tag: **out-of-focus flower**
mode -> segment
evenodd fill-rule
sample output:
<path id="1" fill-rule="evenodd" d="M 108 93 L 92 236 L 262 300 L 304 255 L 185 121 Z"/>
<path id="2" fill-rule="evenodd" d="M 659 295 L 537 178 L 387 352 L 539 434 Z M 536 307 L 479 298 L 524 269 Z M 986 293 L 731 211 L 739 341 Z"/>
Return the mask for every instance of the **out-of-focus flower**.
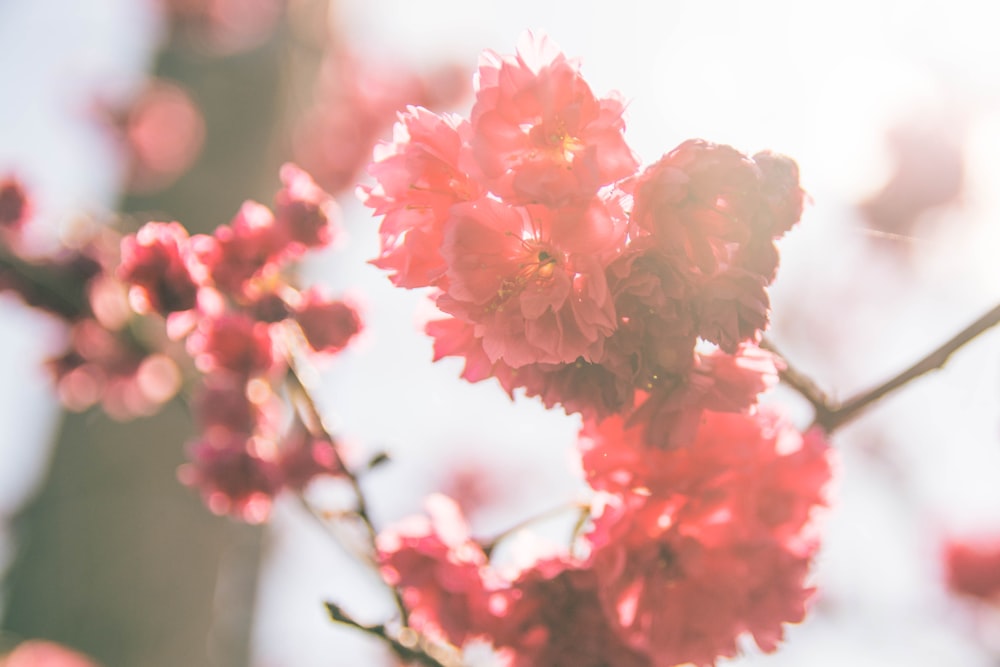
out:
<path id="1" fill-rule="evenodd" d="M 198 270 L 193 266 L 195 259 L 188 243 L 189 239 L 187 232 L 180 223 L 147 223 L 136 234 L 123 237 L 121 245 L 121 262 L 116 273 L 120 280 L 130 284 L 129 296 L 132 307 L 139 313 L 157 312 L 164 315 L 194 308 L 197 302 L 198 283 L 193 274 Z"/>
<path id="2" fill-rule="evenodd" d="M 336 449 L 339 445 L 326 439 L 313 437 L 306 429 L 300 427 L 291 429 L 282 442 L 277 461 L 285 487 L 294 491 L 303 491 L 314 478 L 327 476 L 341 476 L 344 471 Z"/>
<path id="3" fill-rule="evenodd" d="M 31 216 L 32 210 L 31 202 L 20 180 L 13 176 L 8 176 L 0 180 L 0 229 L 12 230 L 17 231 L 26 223 Z"/>
<path id="4" fill-rule="evenodd" d="M 954 539 L 946 543 L 944 549 L 944 559 L 946 582 L 949 588 L 956 593 L 993 602 L 1000 603 L 1000 538 L 964 541 Z"/>
<path id="5" fill-rule="evenodd" d="M 127 188 L 132 192 L 145 193 L 159 191 L 171 185 L 192 166 L 200 153 L 205 137 L 205 122 L 200 110 L 187 92 L 176 84 L 161 80 L 153 80 L 137 96 L 118 122 L 128 162 Z"/>
<path id="6" fill-rule="evenodd" d="M 250 523 L 261 523 L 268 518 L 274 496 L 280 491 L 282 484 L 281 472 L 265 442 L 233 433 L 220 438 L 209 438 L 193 443 L 190 448 L 190 462 L 183 465 L 178 471 L 178 476 L 182 483 L 199 488 L 206 504 L 215 514 L 230 514 Z"/>
<path id="7" fill-rule="evenodd" d="M 283 186 L 275 195 L 274 206 L 275 223 L 279 229 L 283 231 L 289 242 L 299 244 L 307 248 L 326 246 L 333 240 L 335 230 L 334 226 L 339 216 L 339 207 L 331 196 L 317 185 L 311 176 L 293 163 L 286 163 L 281 167 L 280 176 Z"/>
<path id="8" fill-rule="evenodd" d="M 302 296 L 302 301 L 294 308 L 294 318 L 302 331 L 310 347 L 316 352 L 333 353 L 340 351 L 361 331 L 361 320 L 356 310 L 350 305 L 340 300 L 333 300 L 323 297 L 317 290 L 307 290 Z"/>
<path id="9" fill-rule="evenodd" d="M 176 29 L 200 47 L 211 52 L 225 54 L 248 50 L 267 40 L 285 9 L 286 0 L 161 0 Z"/>
<path id="10" fill-rule="evenodd" d="M 12 652 L 5 656 L 0 656 L 0 667 L 98 667 L 97 663 L 82 654 L 56 643 L 42 640 L 31 640 L 20 643 Z"/>
<path id="11" fill-rule="evenodd" d="M 905 240 L 914 235 L 920 235 L 920 224 L 926 214 L 946 206 L 960 203 L 967 176 L 963 146 L 963 124 L 955 118 L 932 112 L 925 108 L 917 110 L 913 116 L 899 122 L 888 130 L 886 141 L 893 170 L 885 184 L 859 204 L 859 209 L 874 241 L 889 240 L 891 249 L 907 249 L 912 245 Z"/>
<path id="12" fill-rule="evenodd" d="M 278 225 L 271 210 L 257 202 L 246 201 L 228 225 L 219 225 L 211 236 L 199 235 L 192 237 L 191 243 L 193 251 L 200 262 L 206 266 L 210 276 L 216 287 L 231 296 L 245 299 L 253 292 L 253 286 L 248 284 L 251 280 L 263 278 L 278 272 L 283 253 L 287 250 L 289 239 Z"/>
<path id="13" fill-rule="evenodd" d="M 293 141 L 293 148 L 296 158 L 317 180 L 326 189 L 335 193 L 353 186 L 357 181 L 371 155 L 372 148 L 387 132 L 399 113 L 410 107 L 442 108 L 451 105 L 465 94 L 468 88 L 464 71 L 449 63 L 425 75 L 419 74 L 403 63 L 383 66 L 375 65 L 344 48 L 329 51 L 317 84 L 316 101 L 296 130 Z"/>
<path id="14" fill-rule="evenodd" d="M 189 336 L 187 343 L 188 351 L 194 358 L 199 370 L 209 373 L 221 370 L 230 372 L 240 377 L 248 377 L 260 374 L 270 369 L 275 360 L 272 350 L 272 340 L 267 324 L 255 321 L 245 314 L 237 312 L 224 314 L 220 317 L 200 319 L 196 330 Z"/>

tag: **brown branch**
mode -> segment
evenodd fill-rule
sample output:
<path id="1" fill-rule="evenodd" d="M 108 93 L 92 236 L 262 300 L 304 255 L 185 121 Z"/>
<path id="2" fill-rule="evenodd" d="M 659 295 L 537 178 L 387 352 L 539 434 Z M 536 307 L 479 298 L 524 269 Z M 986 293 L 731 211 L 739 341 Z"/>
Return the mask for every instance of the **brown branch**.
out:
<path id="1" fill-rule="evenodd" d="M 0 241 L 0 290 L 9 289 L 17 293 L 27 305 L 48 311 L 68 320 L 73 320 L 91 314 L 86 290 L 87 282 L 100 269 L 93 260 L 82 255 L 65 261 L 43 260 L 32 262 L 24 259 L 11 252 Z"/>
<path id="2" fill-rule="evenodd" d="M 353 511 L 336 512 L 332 514 L 324 512 L 315 507 L 301 492 L 294 494 L 299 505 L 331 541 L 349 557 L 370 567 L 378 574 L 377 564 L 371 554 L 361 553 L 359 549 L 351 547 L 341 534 L 336 531 L 335 524 L 330 522 L 331 519 L 340 519 L 349 517 L 358 518 L 357 513 Z"/>
<path id="3" fill-rule="evenodd" d="M 1000 303 L 937 348 L 906 369 L 882 383 L 842 402 L 832 399 L 825 393 L 807 376 L 800 372 L 785 360 L 786 367 L 780 372 L 780 379 L 805 398 L 815 409 L 814 426 L 818 426 L 826 432 L 831 433 L 855 417 L 872 404 L 930 371 L 942 368 L 956 351 L 981 334 L 1000 323 Z M 760 346 L 784 358 L 769 341 L 764 341 Z"/>
<path id="4" fill-rule="evenodd" d="M 327 601 L 324 604 L 332 620 L 377 637 L 389 647 L 401 660 L 422 665 L 426 667 L 454 667 L 454 661 L 449 659 L 444 654 L 437 658 L 434 653 L 444 653 L 443 648 L 427 646 L 410 628 L 404 628 L 399 638 L 391 636 L 384 625 L 364 625 L 353 618 L 335 603 Z"/>
<path id="5" fill-rule="evenodd" d="M 352 488 L 356 506 L 355 511 L 365 529 L 372 552 L 375 554 L 377 531 L 369 513 L 365 495 L 361 486 L 359 478 L 346 464 L 334 439 L 324 424 L 320 413 L 297 369 L 294 359 L 289 358 L 287 375 L 290 391 L 295 398 L 300 409 L 304 410 L 303 421 L 314 437 L 320 438 L 334 444 L 333 449 L 338 466 Z M 401 625 L 405 628 L 409 626 L 409 615 L 400 591 L 395 586 L 389 586 L 399 613 Z"/>
<path id="6" fill-rule="evenodd" d="M 798 393 L 813 406 L 816 423 L 829 418 L 836 408 L 836 401 L 828 396 L 811 378 L 792 365 L 784 354 L 779 351 L 769 339 L 763 339 L 760 344 L 761 348 L 767 350 L 780 357 L 782 363 L 779 367 L 779 377 L 781 381 Z"/>

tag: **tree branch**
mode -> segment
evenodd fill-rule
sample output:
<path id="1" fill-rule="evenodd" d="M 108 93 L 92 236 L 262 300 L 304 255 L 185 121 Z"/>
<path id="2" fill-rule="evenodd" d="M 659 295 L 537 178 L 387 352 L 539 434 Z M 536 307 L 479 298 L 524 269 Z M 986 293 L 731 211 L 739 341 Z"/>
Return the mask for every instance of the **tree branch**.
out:
<path id="1" fill-rule="evenodd" d="M 332 620 L 374 636 L 385 642 L 399 658 L 409 663 L 415 663 L 429 667 L 454 667 L 454 661 L 443 655 L 437 657 L 431 653 L 444 653 L 443 648 L 424 646 L 418 635 L 408 628 L 404 628 L 399 639 L 391 636 L 384 625 L 365 625 L 357 621 L 335 603 L 327 601 L 324 604 Z"/>
<path id="2" fill-rule="evenodd" d="M 287 378 L 289 382 L 289 391 L 297 400 L 300 410 L 304 411 L 303 422 L 313 435 L 334 444 L 333 449 L 338 466 L 350 484 L 355 498 L 357 515 L 365 529 L 372 552 L 375 553 L 377 532 L 369 513 L 365 496 L 358 476 L 347 466 L 333 437 L 324 424 L 320 413 L 297 369 L 295 359 L 289 358 Z M 399 613 L 401 625 L 405 628 L 409 625 L 408 611 L 399 590 L 393 586 L 389 586 Z"/>
<path id="3" fill-rule="evenodd" d="M 792 366 L 770 341 L 764 340 L 760 346 L 776 354 L 785 360 L 785 368 L 780 371 L 780 378 L 784 383 L 804 397 L 813 406 L 815 413 L 813 425 L 822 428 L 826 433 L 831 433 L 855 417 L 872 404 L 930 371 L 942 368 L 956 351 L 981 334 L 1000 323 L 1000 303 L 937 348 L 906 369 L 882 383 L 841 402 L 832 399 L 807 376 Z"/>

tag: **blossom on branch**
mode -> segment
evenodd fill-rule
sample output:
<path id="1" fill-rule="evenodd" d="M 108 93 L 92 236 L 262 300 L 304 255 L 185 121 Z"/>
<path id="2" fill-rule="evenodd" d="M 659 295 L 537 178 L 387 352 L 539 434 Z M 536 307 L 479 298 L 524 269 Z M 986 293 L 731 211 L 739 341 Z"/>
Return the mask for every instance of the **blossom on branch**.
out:
<path id="1" fill-rule="evenodd" d="M 123 237 L 121 244 L 121 261 L 117 270 L 117 277 L 124 282 L 130 284 L 129 295 L 131 306 L 139 313 L 157 312 L 164 315 L 175 312 L 190 310 L 196 306 L 199 283 L 196 277 L 199 267 L 188 242 L 189 238 L 186 230 L 179 222 L 161 223 L 145 224 L 136 234 Z"/>
<path id="2" fill-rule="evenodd" d="M 772 413 L 761 411 L 752 416 L 705 411 L 693 443 L 670 451 L 647 444 L 641 426 L 628 426 L 619 416 L 584 426 L 580 442 L 588 482 L 604 495 L 588 539 L 603 606 L 623 641 L 637 651 L 648 653 L 658 667 L 690 662 L 700 666 L 714 665 L 717 658 L 736 655 L 738 635 L 749 632 L 763 651 L 774 651 L 783 634 L 782 624 L 801 621 L 812 590 L 804 581 L 819 543 L 809 524 L 816 508 L 825 503 L 825 488 L 830 478 L 830 450 L 817 429 L 803 435 Z"/>
<path id="3" fill-rule="evenodd" d="M 455 502 L 439 493 L 428 497 L 425 503 L 429 516 L 413 516 L 380 534 L 377 541 L 378 559 L 383 578 L 401 591 L 403 600 L 410 612 L 410 622 L 413 628 L 439 640 L 443 639 L 460 647 L 467 639 L 482 633 L 481 628 L 489 625 L 490 603 L 486 579 L 486 557 L 480 546 L 471 540 L 465 520 Z"/>
<path id="4" fill-rule="evenodd" d="M 506 57 L 487 50 L 481 58 L 476 80 L 476 102 L 471 111 L 473 130 L 471 149 L 485 185 L 505 201 L 519 205 L 539 203 L 555 207 L 589 200 L 599 188 L 631 175 L 639 163 L 624 140 L 624 102 L 617 96 L 596 98 L 581 74 L 577 63 L 567 58 L 548 37 L 529 33 L 523 35 L 516 55 Z"/>
<path id="5" fill-rule="evenodd" d="M 475 101 L 468 121 L 411 107 L 400 118 L 393 143 L 379 147 L 370 171 L 378 183 L 359 189 L 364 202 L 380 217 L 381 254 L 373 263 L 389 271 L 391 281 L 402 287 L 433 286 L 435 303 L 448 317 L 428 324 L 437 359 L 450 355 L 465 358 L 463 377 L 476 383 L 494 376 L 512 397 L 517 389 L 590 420 L 623 413 L 656 425 L 646 432 L 662 446 L 674 447 L 691 439 L 702 410 L 746 412 L 777 378 L 774 360 L 754 347 L 770 320 L 767 287 L 774 278 L 778 257 L 774 242 L 800 219 L 804 197 L 793 160 L 764 151 L 750 158 L 734 148 L 701 140 L 688 140 L 643 170 L 624 140 L 624 105 L 617 96 L 596 98 L 577 66 L 548 37 L 527 33 L 514 56 L 484 52 L 475 81 Z"/>

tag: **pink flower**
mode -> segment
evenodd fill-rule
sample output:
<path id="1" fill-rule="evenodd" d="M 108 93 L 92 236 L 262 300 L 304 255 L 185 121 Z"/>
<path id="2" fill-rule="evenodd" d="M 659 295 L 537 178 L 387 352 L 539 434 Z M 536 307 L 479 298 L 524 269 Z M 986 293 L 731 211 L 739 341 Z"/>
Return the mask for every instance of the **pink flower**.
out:
<path id="1" fill-rule="evenodd" d="M 220 225 L 211 236 L 198 235 L 192 239 L 192 246 L 199 259 L 207 268 L 216 286 L 229 295 L 245 298 L 247 290 L 247 282 L 268 272 L 276 272 L 281 255 L 288 247 L 288 238 L 282 229 L 278 226 L 272 213 L 266 206 L 247 200 L 229 225 Z"/>
<path id="2" fill-rule="evenodd" d="M 430 517 L 415 516 L 380 534 L 377 541 L 378 559 L 386 582 L 400 589 L 410 613 L 410 623 L 415 630 L 461 645 L 488 623 L 484 619 L 489 616 L 487 586 L 484 576 L 486 558 L 480 547 L 470 539 L 467 525 L 454 501 L 440 494 L 433 494 L 425 503 Z"/>
<path id="3" fill-rule="evenodd" d="M 770 353 L 751 345 L 743 345 L 733 354 L 717 351 L 707 354 L 695 353 L 693 364 L 681 374 L 669 373 L 657 379 L 655 384 L 636 401 L 637 407 L 628 417 L 629 425 L 643 425 L 648 443 L 665 448 L 685 445 L 693 439 L 700 423 L 702 410 L 739 413 L 752 411 L 759 395 L 778 382 L 778 360 Z"/>
<path id="4" fill-rule="evenodd" d="M 690 380 L 704 396 L 703 405 L 710 410 L 722 412 L 742 412 L 751 408 L 756 402 L 759 395 L 777 384 L 782 363 L 775 355 L 754 345 L 744 344 L 737 348 L 735 352 L 716 351 L 708 354 L 699 354 Z"/>
<path id="5" fill-rule="evenodd" d="M 283 186 L 276 195 L 274 208 L 275 224 L 290 242 L 300 244 L 306 247 L 318 247 L 327 245 L 332 241 L 334 234 L 334 222 L 339 214 L 339 208 L 333 198 L 317 185 L 308 173 L 291 163 L 286 163 L 281 167 L 280 174 Z"/>
<path id="6" fill-rule="evenodd" d="M 433 347 L 434 351 L 433 361 L 437 361 L 445 357 L 452 356 L 465 358 L 465 364 L 461 377 L 470 382 L 478 382 L 500 374 L 502 368 L 510 368 L 501 362 L 494 362 L 490 360 L 483 349 L 481 340 L 475 336 L 475 328 L 472 324 L 453 318 L 428 322 L 425 328 L 426 333 L 434 339 Z"/>
<path id="7" fill-rule="evenodd" d="M 140 313 L 156 312 L 164 315 L 175 312 L 190 310 L 196 306 L 199 286 L 199 267 L 189 244 L 189 238 L 186 229 L 178 222 L 162 223 L 152 222 L 145 225 L 135 234 L 124 237 L 121 242 L 121 263 L 117 270 L 118 279 L 130 284 L 129 300 L 133 308 Z"/>
<path id="8" fill-rule="evenodd" d="M 178 475 L 182 483 L 200 489 L 204 502 L 213 513 L 231 515 L 249 523 L 261 523 L 268 518 L 273 498 L 282 488 L 282 473 L 271 457 L 265 455 L 261 442 L 256 439 L 234 433 L 220 438 L 205 439 L 194 443 L 189 450 L 191 462 L 179 468 Z"/>
<path id="9" fill-rule="evenodd" d="M 766 258 L 771 241 L 783 235 L 801 217 L 804 195 L 798 181 L 798 166 L 788 157 L 765 152 L 750 158 L 731 147 L 698 140 L 688 140 L 642 172 L 632 185 L 634 196 L 633 222 L 636 235 L 647 234 L 684 270 L 710 275 L 736 264 L 748 269 L 759 267 L 759 273 L 770 283 L 775 265 Z M 747 258 L 747 244 L 756 248 Z"/>
<path id="10" fill-rule="evenodd" d="M 641 428 L 628 428 L 620 417 L 585 425 L 581 439 L 584 467 L 591 485 L 610 494 L 589 538 L 593 546 L 593 563 L 605 610 L 614 621 L 623 640 L 634 649 L 651 654 L 655 665 L 669 666 L 689 662 L 699 665 L 714 665 L 717 658 L 735 656 L 737 636 L 747 631 L 764 651 L 773 651 L 782 635 L 782 623 L 802 621 L 810 591 L 803 582 L 818 543 L 808 529 L 814 510 L 825 502 L 825 487 L 830 478 L 830 451 L 818 430 L 802 435 L 770 412 L 750 415 L 704 412 L 695 440 L 686 446 L 668 451 L 647 445 Z"/>
<path id="11" fill-rule="evenodd" d="M 206 373 L 223 370 L 242 376 L 250 376 L 262 373 L 269 369 L 275 361 L 272 351 L 272 342 L 267 324 L 255 321 L 243 313 L 229 313 L 219 317 L 201 319 L 196 330 L 188 337 L 187 346 L 189 353 L 193 356 L 199 369 Z"/>
<path id="12" fill-rule="evenodd" d="M 390 277 L 397 286 L 411 288 L 437 284 L 446 269 L 440 251 L 444 223 L 453 204 L 478 198 L 483 188 L 458 166 L 469 124 L 454 116 L 439 116 L 419 107 L 408 107 L 394 128 L 394 141 L 376 152 L 376 161 L 369 166 L 369 172 L 376 180 L 376 185 L 359 187 L 359 195 L 374 214 L 384 216 L 380 227 L 381 253 L 372 263 L 390 272 Z"/>
<path id="13" fill-rule="evenodd" d="M 569 364 L 555 364 L 537 363 L 513 368 L 501 360 L 492 362 L 483 349 L 482 340 L 475 337 L 473 325 L 454 318 L 429 322 L 425 332 L 434 339 L 434 362 L 448 356 L 464 358 L 465 364 L 461 377 L 470 382 L 478 382 L 494 377 L 513 400 L 515 389 L 524 389 L 527 396 L 538 396 L 547 407 L 562 406 L 568 414 L 578 412 L 587 417 L 601 417 L 620 412 L 630 405 L 633 394 L 630 369 L 625 367 L 627 360 L 616 357 L 609 360 L 607 353 L 601 363 L 591 363 L 581 359 Z"/>
<path id="14" fill-rule="evenodd" d="M 310 347 L 317 352 L 334 353 L 343 349 L 361 331 L 362 325 L 360 318 L 355 309 L 343 301 L 326 299 L 313 289 L 303 293 L 303 300 L 295 309 L 294 318 L 301 329 Z"/>
<path id="15" fill-rule="evenodd" d="M 152 79 L 131 103 L 129 108 L 122 111 L 112 110 L 113 121 L 118 131 L 129 162 L 128 188 L 131 192 L 148 193 L 162 190 L 173 184 L 196 160 L 203 146 L 206 131 L 204 117 L 188 91 L 178 85 L 159 79 Z"/>
<path id="16" fill-rule="evenodd" d="M 75 411 L 83 411 L 98 403 L 110 417 L 123 421 L 139 416 L 153 414 L 180 389 L 182 382 L 180 369 L 171 357 L 163 353 L 150 353 L 120 332 L 112 331 L 93 319 L 87 318 L 74 323 L 70 330 L 70 347 L 63 355 L 48 362 L 49 368 L 55 377 L 59 398 L 66 408 Z"/>
<path id="17" fill-rule="evenodd" d="M 799 170 L 795 161 L 786 156 L 767 151 L 754 154 L 753 160 L 761 172 L 761 192 L 764 204 L 753 222 L 755 228 L 774 238 L 779 238 L 791 229 L 799 220 L 803 211 L 805 194 L 799 183 Z"/>
<path id="18" fill-rule="evenodd" d="M 538 396 L 548 409 L 560 404 L 567 414 L 580 413 L 585 418 L 600 418 L 628 411 L 632 405 L 635 392 L 632 381 L 632 369 L 626 358 L 607 351 L 600 363 L 587 362 L 581 358 L 572 363 L 556 364 L 535 363 L 505 372 L 495 372 L 501 385 L 513 398 L 515 389 L 523 388 L 526 396 Z"/>
<path id="19" fill-rule="evenodd" d="M 486 198 L 455 206 L 446 227 L 442 253 L 448 265 L 446 292 L 438 297 L 437 304 L 442 310 L 476 325 L 476 335 L 483 339 L 483 348 L 491 361 L 502 360 L 514 368 L 530 363 L 570 363 L 581 357 L 590 361 L 600 356 L 605 337 L 614 330 L 614 309 L 600 259 L 591 254 L 576 251 L 577 244 L 590 244 L 590 234 L 607 235 L 597 225 L 576 237 L 566 232 L 572 227 L 557 214 L 543 208 L 513 208 Z"/>
<path id="20" fill-rule="evenodd" d="M 505 594 L 510 601 L 493 625 L 490 635 L 494 645 L 510 658 L 509 667 L 603 667 L 611 664 L 617 667 L 648 667 L 653 664 L 648 657 L 626 645 L 619 637 L 600 603 L 598 581 L 593 571 L 579 564 L 558 559 L 540 561 L 521 574 Z"/>
<path id="21" fill-rule="evenodd" d="M 770 303 L 766 288 L 765 278 L 758 274 L 736 268 L 732 268 L 711 277 L 700 284 L 692 302 L 698 333 L 701 338 L 716 344 L 726 352 L 733 353 L 740 344 L 747 342 L 757 343 L 768 324 Z"/>
<path id="22" fill-rule="evenodd" d="M 639 230 L 652 235 L 656 243 L 681 263 L 687 262 L 703 273 L 711 274 L 730 263 L 731 248 L 749 238 L 749 221 L 756 208 L 749 200 L 757 194 L 757 173 L 751 160 L 731 147 L 698 140 L 688 140 L 640 173 L 634 187 L 635 202 L 632 219 Z"/>
<path id="23" fill-rule="evenodd" d="M 946 543 L 944 549 L 944 561 L 947 585 L 955 593 L 994 602 L 1000 601 L 1000 540 L 995 537 L 991 539 L 981 539 L 974 541 L 951 540 Z"/>
<path id="24" fill-rule="evenodd" d="M 484 53 L 477 76 L 476 102 L 471 113 L 473 127 L 472 150 L 485 182 L 492 191 L 510 203 L 560 206 L 589 199 L 599 188 L 631 175 L 639 164 L 624 140 L 623 102 L 617 97 L 596 98 L 580 73 L 577 63 L 570 60 L 546 36 L 536 36 L 529 32 L 523 35 L 516 56 L 499 56 L 491 52 Z"/>
<path id="25" fill-rule="evenodd" d="M 694 288 L 689 276 L 672 264 L 669 258 L 643 239 L 635 242 L 609 266 L 608 273 L 618 318 L 618 327 L 606 348 L 628 360 L 634 370 L 633 379 L 635 387 L 644 390 L 651 390 L 669 377 L 685 375 L 693 363 L 696 329 L 692 299 Z"/>
<path id="26" fill-rule="evenodd" d="M 77 652 L 56 643 L 42 640 L 29 640 L 18 645 L 13 652 L 5 656 L 0 656 L 0 667 L 97 667 L 97 663 Z"/>
<path id="27" fill-rule="evenodd" d="M 306 488 L 314 478 L 324 476 L 338 476 L 344 473 L 340 458 L 335 450 L 336 444 L 327 440 L 314 437 L 301 425 L 296 425 L 285 435 L 276 461 L 285 487 L 295 491 L 300 491 Z"/>
<path id="28" fill-rule="evenodd" d="M 217 435 L 234 433 L 248 436 L 260 430 L 268 420 L 269 414 L 247 396 L 246 383 L 242 378 L 226 373 L 214 373 L 206 376 L 192 401 L 192 407 L 199 427 L 202 433 L 209 437 L 213 437 Z"/>

